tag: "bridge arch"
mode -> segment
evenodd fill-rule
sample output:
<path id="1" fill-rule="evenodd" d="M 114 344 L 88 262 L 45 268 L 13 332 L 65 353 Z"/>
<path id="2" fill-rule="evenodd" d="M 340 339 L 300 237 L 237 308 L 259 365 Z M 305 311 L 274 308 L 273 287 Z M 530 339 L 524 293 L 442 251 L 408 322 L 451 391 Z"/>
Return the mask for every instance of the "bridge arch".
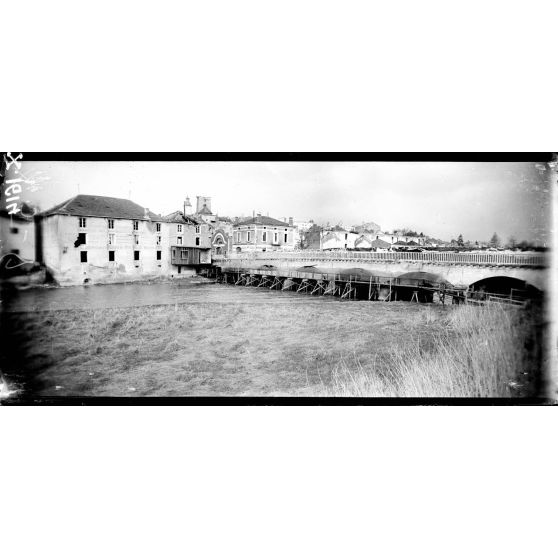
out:
<path id="1" fill-rule="evenodd" d="M 542 295 L 542 291 L 534 285 L 525 280 L 515 277 L 507 275 L 493 275 L 478 280 L 468 286 L 468 291 L 474 295 L 476 294 L 480 295 L 487 293 L 503 296 L 516 296 L 519 298 L 540 298 Z"/>

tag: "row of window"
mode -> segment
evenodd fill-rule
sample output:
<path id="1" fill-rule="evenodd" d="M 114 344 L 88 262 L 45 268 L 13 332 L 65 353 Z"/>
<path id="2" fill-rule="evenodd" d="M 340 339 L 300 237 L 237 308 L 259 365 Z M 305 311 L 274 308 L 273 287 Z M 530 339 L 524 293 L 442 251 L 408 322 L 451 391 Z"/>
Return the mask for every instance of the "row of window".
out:
<path id="1" fill-rule="evenodd" d="M 87 218 L 79 218 L 79 228 L 86 228 L 87 222 Z M 108 229 L 114 229 L 114 219 L 108 219 Z M 133 221 L 133 230 L 135 231 L 139 230 L 139 221 Z M 182 233 L 183 231 L 183 225 L 179 224 L 177 226 L 177 232 Z M 161 232 L 161 223 L 156 223 L 156 232 Z M 195 230 L 196 234 L 200 234 L 201 230 L 201 226 L 195 226 Z"/>
<path id="2" fill-rule="evenodd" d="M 81 263 L 88 263 L 88 251 L 80 251 L 80 259 Z M 189 253 L 188 249 L 180 249 L 180 259 L 184 260 L 188 260 Z M 115 250 L 108 250 L 108 262 L 115 262 Z M 140 251 L 134 251 L 134 261 L 140 261 Z M 156 251 L 156 260 L 161 261 L 162 251 Z M 176 258 L 176 250 L 173 250 L 173 258 Z"/>
<path id="3" fill-rule="evenodd" d="M 252 232 L 247 230 L 246 235 L 247 241 L 249 244 L 252 240 Z M 267 231 L 262 232 L 262 242 L 268 242 Z M 278 243 L 278 232 L 273 232 L 273 243 Z M 236 232 L 237 238 L 236 236 L 237 243 L 241 243 L 241 232 Z M 288 241 L 288 233 L 284 233 L 284 242 L 287 243 Z"/>
<path id="4" fill-rule="evenodd" d="M 78 233 L 78 244 L 87 244 L 87 233 Z M 115 245 L 115 233 L 108 233 L 108 245 Z M 134 234 L 134 244 L 139 246 L 140 242 L 140 238 L 138 234 Z M 156 243 L 157 245 L 161 245 L 162 241 L 162 236 L 157 236 Z M 177 237 L 177 244 L 182 245 L 183 241 L 183 237 Z M 195 245 L 198 246 L 200 245 L 200 238 L 196 237 L 195 241 Z"/>
<path id="5" fill-rule="evenodd" d="M 81 263 L 88 263 L 88 251 L 80 251 L 80 259 Z M 115 251 L 111 250 L 108 253 L 108 262 L 115 262 Z M 134 251 L 134 261 L 140 261 L 140 251 Z M 162 253 L 161 251 L 156 251 L 156 260 L 160 261 Z"/>

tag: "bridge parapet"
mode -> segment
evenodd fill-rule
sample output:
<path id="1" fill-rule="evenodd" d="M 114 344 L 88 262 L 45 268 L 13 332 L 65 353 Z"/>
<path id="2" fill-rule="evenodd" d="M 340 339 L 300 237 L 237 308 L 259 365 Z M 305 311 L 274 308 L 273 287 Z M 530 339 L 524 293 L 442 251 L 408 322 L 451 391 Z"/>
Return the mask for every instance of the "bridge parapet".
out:
<path id="1" fill-rule="evenodd" d="M 291 261 L 316 261 L 387 262 L 418 262 L 483 266 L 502 266 L 540 268 L 548 267 L 548 255 L 544 253 L 516 253 L 484 252 L 480 253 L 464 252 L 459 253 L 451 252 L 357 252 L 341 251 L 331 252 L 302 250 L 304 251 L 248 252 L 233 254 L 220 258 L 214 256 L 215 262 L 231 263 L 244 261 L 253 262 L 260 260 Z"/>

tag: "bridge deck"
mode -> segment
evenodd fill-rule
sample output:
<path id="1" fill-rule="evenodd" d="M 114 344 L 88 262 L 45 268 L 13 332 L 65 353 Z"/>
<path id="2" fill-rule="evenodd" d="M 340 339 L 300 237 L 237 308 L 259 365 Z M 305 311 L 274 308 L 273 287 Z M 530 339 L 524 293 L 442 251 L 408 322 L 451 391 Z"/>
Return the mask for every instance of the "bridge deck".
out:
<path id="1" fill-rule="evenodd" d="M 477 265 L 484 266 L 503 266 L 541 268 L 548 267 L 548 257 L 546 253 L 512 253 L 490 252 L 475 253 L 469 252 L 369 252 L 339 251 L 331 252 L 301 250 L 303 251 L 245 252 L 223 256 L 213 256 L 215 263 L 231 263 L 242 261 L 272 260 L 283 261 L 300 261 L 317 262 L 321 261 L 388 262 L 404 261 L 409 262 L 424 262 L 446 264 Z"/>

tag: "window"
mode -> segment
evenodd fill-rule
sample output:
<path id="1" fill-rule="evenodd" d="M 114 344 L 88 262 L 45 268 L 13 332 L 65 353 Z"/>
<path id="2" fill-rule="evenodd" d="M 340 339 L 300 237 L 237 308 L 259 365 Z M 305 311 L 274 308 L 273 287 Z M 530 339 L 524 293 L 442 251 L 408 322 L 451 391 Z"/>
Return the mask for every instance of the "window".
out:
<path id="1" fill-rule="evenodd" d="M 76 247 L 83 244 L 87 244 L 87 234 L 85 233 L 78 233 L 78 238 L 75 244 Z"/>
<path id="2" fill-rule="evenodd" d="M 162 252 L 161 251 L 157 251 L 156 254 L 156 258 L 159 262 L 161 260 L 161 256 Z"/>
<path id="3" fill-rule="evenodd" d="M 161 236 L 157 236 L 157 245 L 161 245 L 162 238 Z"/>
<path id="4" fill-rule="evenodd" d="M 267 232 L 264 231 L 262 237 L 262 241 L 265 242 L 267 241 Z"/>
<path id="5" fill-rule="evenodd" d="M 348 234 L 346 232 L 345 236 L 345 240 L 349 239 L 348 238 Z"/>
<path id="6" fill-rule="evenodd" d="M 200 230 L 201 228 L 199 225 L 195 227 L 195 232 L 196 234 L 200 234 Z"/>
<path id="7" fill-rule="evenodd" d="M 19 232 L 17 227 L 11 227 L 10 229 L 10 233 L 14 234 L 18 234 L 18 232 Z"/>
<path id="8" fill-rule="evenodd" d="M 286 232 L 284 235 L 284 242 L 287 243 L 288 241 L 288 235 Z"/>
<path id="9" fill-rule="evenodd" d="M 188 258 L 188 250 L 186 249 L 181 249 L 181 259 L 183 260 L 187 260 Z"/>
<path id="10" fill-rule="evenodd" d="M 182 225 L 180 224 L 178 225 L 177 226 L 177 232 L 182 233 Z"/>
<path id="11" fill-rule="evenodd" d="M 110 251 L 108 252 L 109 256 L 109 262 L 114 262 L 115 260 L 115 253 L 114 251 Z"/>
<path id="12" fill-rule="evenodd" d="M 172 251 L 172 258 L 175 259 L 176 257 L 176 251 L 174 248 Z"/>
<path id="13" fill-rule="evenodd" d="M 179 264 L 178 269 L 178 274 L 181 274 L 181 267 Z"/>
<path id="14" fill-rule="evenodd" d="M 135 231 L 139 230 L 139 222 L 137 221 L 133 221 L 133 230 Z"/>
<path id="15" fill-rule="evenodd" d="M 182 237 L 180 236 L 178 237 L 177 238 L 177 243 L 178 245 L 182 245 Z"/>
<path id="16" fill-rule="evenodd" d="M 80 259 L 81 263 L 87 263 L 88 260 L 87 255 L 87 251 L 81 251 L 80 254 Z"/>
<path id="17" fill-rule="evenodd" d="M 86 226 L 86 219 L 84 218 L 79 218 L 79 227 L 81 228 L 85 228 Z"/>
<path id="18" fill-rule="evenodd" d="M 195 245 L 198 246 L 200 245 L 200 238 L 198 237 L 196 237 L 195 242 L 196 240 Z"/>
<path id="19" fill-rule="evenodd" d="M 247 233 L 247 242 L 249 243 L 251 240 L 251 233 L 249 230 Z"/>
<path id="20" fill-rule="evenodd" d="M 162 224 L 158 223 L 156 225 L 156 232 L 161 232 L 161 225 Z"/>
<path id="21" fill-rule="evenodd" d="M 136 234 L 134 236 L 134 243 L 135 245 L 139 245 L 139 236 L 140 235 Z"/>
<path id="22" fill-rule="evenodd" d="M 109 219 L 108 222 L 108 229 L 114 229 L 114 221 L 113 219 Z"/>
<path id="23" fill-rule="evenodd" d="M 113 233 L 109 233 L 108 238 L 108 244 L 110 245 L 114 245 L 115 243 L 115 235 Z"/>
<path id="24" fill-rule="evenodd" d="M 140 252 L 138 251 L 134 251 L 134 261 L 139 261 L 140 259 Z"/>
<path id="25" fill-rule="evenodd" d="M 278 233 L 276 232 L 274 232 L 274 243 L 278 243 Z"/>

